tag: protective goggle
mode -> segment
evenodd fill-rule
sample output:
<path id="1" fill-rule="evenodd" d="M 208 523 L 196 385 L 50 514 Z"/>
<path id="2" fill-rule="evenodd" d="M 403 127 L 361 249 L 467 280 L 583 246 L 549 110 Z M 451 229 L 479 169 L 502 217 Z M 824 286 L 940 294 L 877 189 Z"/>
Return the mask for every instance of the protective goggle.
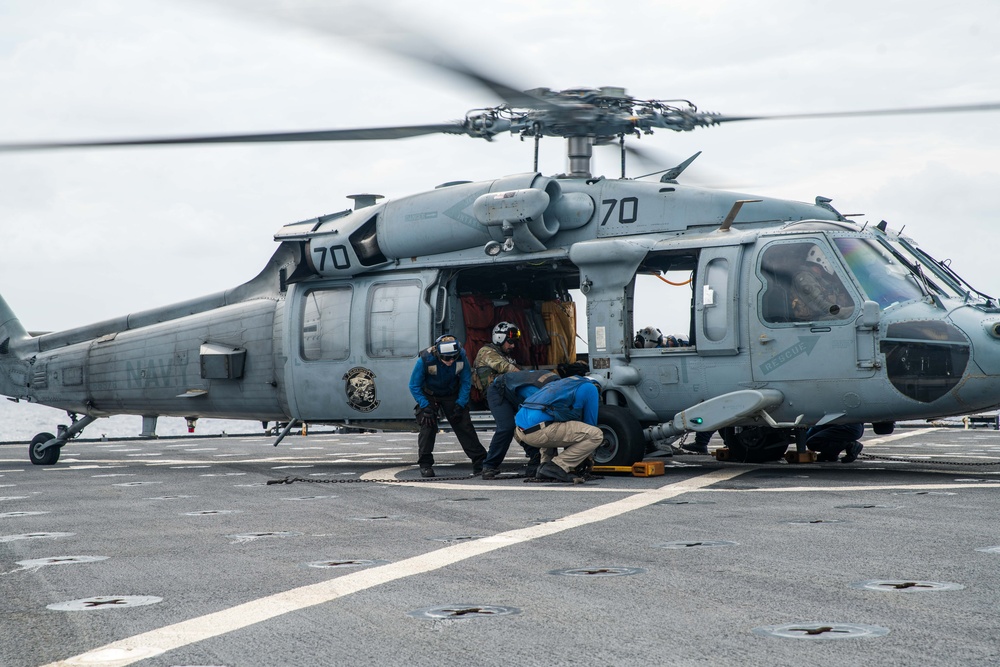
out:
<path id="1" fill-rule="evenodd" d="M 458 342 L 454 340 L 438 342 L 438 354 L 443 358 L 451 358 L 458 357 L 460 353 L 460 348 Z"/>

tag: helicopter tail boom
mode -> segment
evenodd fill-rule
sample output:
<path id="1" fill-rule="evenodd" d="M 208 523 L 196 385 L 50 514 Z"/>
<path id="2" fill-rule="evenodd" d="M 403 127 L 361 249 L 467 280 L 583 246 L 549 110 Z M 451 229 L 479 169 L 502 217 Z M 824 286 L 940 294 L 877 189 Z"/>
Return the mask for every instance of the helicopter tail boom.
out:
<path id="1" fill-rule="evenodd" d="M 0 355 L 7 354 L 10 347 L 15 343 L 21 340 L 28 338 L 29 336 L 17 317 L 13 313 L 5 300 L 0 295 Z"/>
<path id="2" fill-rule="evenodd" d="M 0 295 L 0 394 L 9 395 L 15 395 L 17 383 L 11 376 L 12 372 L 12 366 L 9 362 L 17 359 L 13 352 L 19 342 L 29 338 L 28 334 L 19 320 L 13 313 L 6 301 Z"/>

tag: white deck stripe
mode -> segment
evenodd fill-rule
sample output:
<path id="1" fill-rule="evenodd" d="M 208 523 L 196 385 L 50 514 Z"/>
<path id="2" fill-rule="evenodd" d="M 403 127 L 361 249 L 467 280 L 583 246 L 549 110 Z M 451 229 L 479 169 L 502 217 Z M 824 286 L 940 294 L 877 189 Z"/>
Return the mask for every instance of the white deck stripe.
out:
<path id="1" fill-rule="evenodd" d="M 900 430 L 888 435 L 872 438 L 866 438 L 861 442 L 865 445 L 881 445 L 893 441 L 923 435 L 941 430 L 941 428 L 924 428 L 926 429 L 904 430 Z"/>
<path id="2" fill-rule="evenodd" d="M 1000 483 L 994 482 L 983 482 L 979 483 L 949 483 L 927 484 L 891 484 L 825 487 L 817 486 L 803 486 L 772 488 L 740 489 L 703 489 L 698 491 L 709 493 L 793 493 L 814 492 L 818 493 L 839 492 L 897 490 L 911 491 L 920 490 L 940 490 L 974 488 L 1000 488 Z"/>
<path id="3" fill-rule="evenodd" d="M 750 470 L 716 470 L 698 477 L 642 492 L 553 521 L 451 546 L 393 563 L 356 572 L 316 584 L 297 588 L 117 641 L 78 655 L 42 667 L 101 664 L 107 667 L 120 667 L 200 641 L 238 630 L 285 614 L 313 606 L 399 579 L 435 570 L 491 551 L 537 539 L 581 526 L 609 519 L 672 497 L 731 479 Z"/>

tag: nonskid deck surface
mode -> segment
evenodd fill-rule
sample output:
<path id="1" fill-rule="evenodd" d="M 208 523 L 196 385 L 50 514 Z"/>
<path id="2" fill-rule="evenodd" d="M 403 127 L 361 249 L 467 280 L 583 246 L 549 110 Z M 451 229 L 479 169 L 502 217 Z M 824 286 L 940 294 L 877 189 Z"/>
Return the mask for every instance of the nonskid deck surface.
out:
<path id="1" fill-rule="evenodd" d="M 865 453 L 857 463 L 743 465 L 690 454 L 665 459 L 666 475 L 655 477 L 610 476 L 581 485 L 531 483 L 515 476 L 489 482 L 470 477 L 470 466 L 451 434 L 438 437 L 436 479 L 424 481 L 415 466 L 416 436 L 383 433 L 290 435 L 276 449 L 269 438 L 249 436 L 71 442 L 55 467 L 31 466 L 25 445 L 0 446 L 0 603 L 5 627 L 0 664 L 15 667 L 55 664 L 162 665 L 443 664 L 476 655 L 479 664 L 815 664 L 818 650 L 827 665 L 886 664 L 987 664 L 997 657 L 992 621 L 1000 569 L 1000 536 L 983 523 L 1000 510 L 1000 432 L 986 429 L 916 428 L 864 439 Z M 523 460 L 513 448 L 504 467 L 516 475 Z M 291 477 L 317 483 L 266 484 Z"/>

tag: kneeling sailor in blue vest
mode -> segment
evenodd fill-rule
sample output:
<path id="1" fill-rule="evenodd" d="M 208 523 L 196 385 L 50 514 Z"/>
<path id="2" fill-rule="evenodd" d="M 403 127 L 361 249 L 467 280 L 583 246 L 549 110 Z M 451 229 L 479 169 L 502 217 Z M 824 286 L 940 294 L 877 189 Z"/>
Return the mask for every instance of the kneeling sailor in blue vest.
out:
<path id="1" fill-rule="evenodd" d="M 541 464 L 536 473 L 536 477 L 566 482 L 583 481 L 571 471 L 591 456 L 603 440 L 603 433 L 597 426 L 599 395 L 596 383 L 587 377 L 573 376 L 548 383 L 524 402 L 515 417 L 517 438 L 524 444 L 537 447 L 541 450 Z M 561 453 L 556 454 L 559 447 L 565 448 Z"/>
<path id="2" fill-rule="evenodd" d="M 540 390 L 545 384 L 558 380 L 560 376 L 555 372 L 543 370 L 516 370 L 499 375 L 490 383 L 487 393 L 490 409 L 496 425 L 495 433 L 488 450 L 483 469 L 483 480 L 496 479 L 500 473 L 500 465 L 507 453 L 511 442 L 515 434 L 515 415 L 524 400 Z M 535 477 L 540 461 L 539 449 L 522 444 L 529 460 L 525 470 L 525 477 Z"/>
<path id="3" fill-rule="evenodd" d="M 466 354 L 454 336 L 446 334 L 439 337 L 433 346 L 421 352 L 414 367 L 409 384 L 410 391 L 417 403 L 415 413 L 419 427 L 418 442 L 418 464 L 422 477 L 435 477 L 433 450 L 438 429 L 438 409 L 442 410 L 464 451 L 472 462 L 474 476 L 481 473 L 486 451 L 479 440 L 470 416 L 469 405 L 472 384 L 470 367 Z"/>

